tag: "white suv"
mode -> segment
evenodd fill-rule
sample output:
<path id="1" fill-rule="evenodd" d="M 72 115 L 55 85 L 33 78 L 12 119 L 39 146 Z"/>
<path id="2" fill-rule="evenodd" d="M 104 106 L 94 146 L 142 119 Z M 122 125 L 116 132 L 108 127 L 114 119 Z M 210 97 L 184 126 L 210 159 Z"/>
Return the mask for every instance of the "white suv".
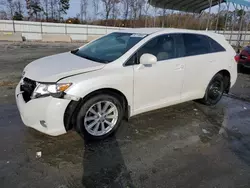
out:
<path id="1" fill-rule="evenodd" d="M 224 92 L 228 92 L 237 80 L 237 65 L 234 58 L 235 52 L 223 36 L 211 32 L 176 29 L 144 28 L 142 29 L 130 29 L 112 33 L 107 35 L 73 51 L 47 57 L 32 62 L 24 69 L 23 76 L 16 89 L 16 100 L 24 124 L 44 133 L 55 136 L 60 135 L 74 129 L 86 138 L 97 139 L 102 139 L 114 132 L 121 123 L 122 119 L 127 119 L 137 114 L 192 100 L 198 99 L 205 104 L 214 105 L 220 100 Z"/>

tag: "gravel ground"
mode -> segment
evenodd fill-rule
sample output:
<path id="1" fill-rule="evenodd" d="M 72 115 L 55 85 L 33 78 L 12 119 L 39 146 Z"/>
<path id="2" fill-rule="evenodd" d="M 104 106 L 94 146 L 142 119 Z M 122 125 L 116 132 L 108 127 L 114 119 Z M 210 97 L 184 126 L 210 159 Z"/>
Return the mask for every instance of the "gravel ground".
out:
<path id="1" fill-rule="evenodd" d="M 237 82 L 233 88 L 231 89 L 231 93 L 236 96 L 246 100 L 250 101 L 250 70 L 247 70 L 247 69 L 242 72 L 244 73 L 240 73 L 238 77 Z"/>
<path id="2" fill-rule="evenodd" d="M 250 132 L 249 123 L 250 105 L 249 101 L 250 97 L 250 77 L 247 71 L 240 74 L 237 83 L 231 91 L 230 96 L 224 96 L 221 102 L 214 107 L 207 107 L 194 102 L 189 102 L 140 115 L 133 118 L 128 122 L 124 122 L 115 136 L 104 141 L 98 142 L 86 143 L 73 131 L 58 137 L 47 136 L 24 126 L 20 119 L 14 100 L 14 88 L 19 79 L 24 66 L 33 60 L 41 57 L 73 49 L 81 44 L 14 43 L 0 43 L 0 135 L 1 139 L 0 146 L 0 188 L 35 188 L 45 187 L 60 188 L 96 187 L 156 187 L 215 188 L 244 187 L 249 188 L 250 168 Z M 36 152 L 42 152 L 42 157 L 36 157 Z"/>
<path id="3" fill-rule="evenodd" d="M 29 42 L 25 43 L 5 43 L 1 42 L 0 45 L 0 87 L 4 89 L 0 89 L 0 102 L 2 97 L 7 98 L 13 94 L 13 89 L 19 81 L 23 70 L 25 66 L 34 60 L 42 57 L 72 50 L 82 45 L 81 43 L 33 43 Z"/>

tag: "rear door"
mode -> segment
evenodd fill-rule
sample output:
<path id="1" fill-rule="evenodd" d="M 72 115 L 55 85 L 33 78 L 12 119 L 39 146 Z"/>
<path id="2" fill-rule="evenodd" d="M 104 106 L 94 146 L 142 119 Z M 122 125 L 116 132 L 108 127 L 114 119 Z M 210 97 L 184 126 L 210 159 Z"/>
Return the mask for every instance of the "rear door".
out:
<path id="1" fill-rule="evenodd" d="M 181 99 L 183 101 L 187 101 L 195 99 L 202 98 L 204 95 L 208 84 L 212 78 L 218 71 L 223 69 L 223 66 L 225 69 L 225 61 L 223 58 L 226 56 L 222 53 L 226 51 L 222 46 L 208 36 L 200 34 L 182 34 L 185 48 L 185 71 L 183 87 Z"/>

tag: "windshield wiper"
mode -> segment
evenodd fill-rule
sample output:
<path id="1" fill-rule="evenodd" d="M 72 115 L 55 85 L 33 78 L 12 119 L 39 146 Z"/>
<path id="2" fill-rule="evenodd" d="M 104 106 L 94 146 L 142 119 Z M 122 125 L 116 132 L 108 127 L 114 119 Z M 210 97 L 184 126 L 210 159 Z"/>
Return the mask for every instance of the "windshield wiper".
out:
<path id="1" fill-rule="evenodd" d="M 81 57 L 89 60 L 98 62 L 103 63 L 107 63 L 111 62 L 111 61 L 99 59 L 100 58 L 96 58 L 85 55 L 86 54 L 76 53 L 80 50 L 78 49 L 74 49 L 76 50 L 72 50 L 71 53 Z"/>
<path id="2" fill-rule="evenodd" d="M 79 54 L 80 57 L 93 61 L 99 62 L 102 63 L 109 63 L 109 61 L 96 58 L 87 56 L 85 55 Z M 77 55 L 77 54 L 76 53 L 76 55 Z"/>
<path id="3" fill-rule="evenodd" d="M 102 63 L 107 63 L 111 62 L 111 61 L 99 59 L 97 58 L 93 58 L 93 61 L 96 61 Z"/>
<path id="4" fill-rule="evenodd" d="M 75 49 L 70 51 L 72 52 L 70 53 L 74 54 L 78 52 L 79 50 L 80 49 Z"/>

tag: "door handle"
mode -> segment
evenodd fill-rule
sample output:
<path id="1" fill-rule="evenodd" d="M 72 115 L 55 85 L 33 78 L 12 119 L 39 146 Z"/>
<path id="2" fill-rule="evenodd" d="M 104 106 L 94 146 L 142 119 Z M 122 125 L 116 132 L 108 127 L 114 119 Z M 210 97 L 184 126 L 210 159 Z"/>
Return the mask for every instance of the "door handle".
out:
<path id="1" fill-rule="evenodd" d="M 177 71 L 184 70 L 184 66 L 185 68 L 184 64 L 177 64 L 175 70 Z"/>

